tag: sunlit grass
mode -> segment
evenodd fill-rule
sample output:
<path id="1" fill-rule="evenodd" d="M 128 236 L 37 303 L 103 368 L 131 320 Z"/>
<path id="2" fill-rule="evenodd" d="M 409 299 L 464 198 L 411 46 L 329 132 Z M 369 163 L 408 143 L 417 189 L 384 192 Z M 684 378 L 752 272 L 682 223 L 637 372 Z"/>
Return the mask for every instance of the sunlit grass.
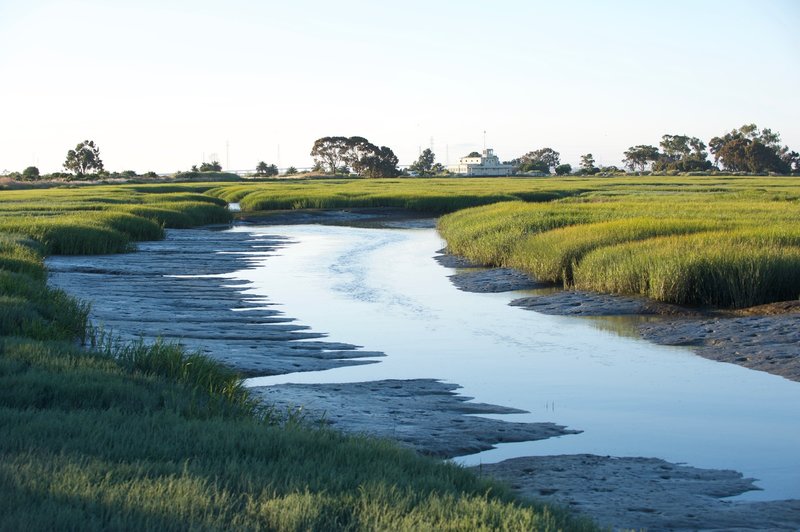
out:
<path id="1" fill-rule="evenodd" d="M 795 180 L 783 179 L 735 190 L 708 187 L 691 191 L 681 190 L 667 194 L 621 186 L 613 190 L 597 191 L 543 204 L 505 203 L 464 210 L 442 217 L 439 228 L 451 251 L 484 264 L 519 268 L 542 280 L 582 289 L 621 294 L 636 294 L 671 303 L 725 307 L 741 307 L 800 297 L 800 265 L 797 261 L 800 244 L 800 203 L 797 198 L 800 186 Z"/>

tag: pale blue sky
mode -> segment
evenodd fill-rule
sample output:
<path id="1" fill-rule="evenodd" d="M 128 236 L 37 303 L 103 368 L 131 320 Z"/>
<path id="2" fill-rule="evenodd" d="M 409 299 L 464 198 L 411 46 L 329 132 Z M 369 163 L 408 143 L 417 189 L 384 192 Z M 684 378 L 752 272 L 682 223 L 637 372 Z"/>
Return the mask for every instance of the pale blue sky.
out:
<path id="1" fill-rule="evenodd" d="M 59 170 L 67 150 L 85 138 L 96 140 L 108 169 L 167 172 L 187 168 L 216 152 L 224 166 L 228 141 L 231 169 L 253 168 L 258 161 L 307 167 L 313 139 L 327 135 L 359 135 L 392 148 L 406 165 L 433 139 L 437 160 L 455 162 L 460 155 L 482 147 L 484 129 L 488 144 L 505 160 L 547 145 L 561 152 L 563 162 L 577 163 L 580 155 L 591 151 L 602 164 L 619 164 L 624 150 L 633 144 L 657 144 L 664 133 L 693 135 L 705 140 L 748 122 L 777 130 L 788 145 L 800 151 L 800 0 L 732 1 L 459 1 L 411 0 L 389 3 L 359 0 L 270 2 L 150 1 L 0 1 L 0 170 L 20 170 L 33 163 L 45 171 Z"/>

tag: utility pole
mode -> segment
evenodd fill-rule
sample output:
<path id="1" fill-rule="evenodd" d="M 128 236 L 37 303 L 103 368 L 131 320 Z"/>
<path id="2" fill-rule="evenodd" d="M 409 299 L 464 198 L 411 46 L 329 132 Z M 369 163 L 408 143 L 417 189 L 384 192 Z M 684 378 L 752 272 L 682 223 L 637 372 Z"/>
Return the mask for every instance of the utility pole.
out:
<path id="1" fill-rule="evenodd" d="M 484 130 L 483 133 L 483 149 L 486 150 L 486 130 Z"/>
<path id="2" fill-rule="evenodd" d="M 229 142 L 230 141 L 226 140 L 226 171 L 229 171 L 230 169 L 229 158 Z"/>

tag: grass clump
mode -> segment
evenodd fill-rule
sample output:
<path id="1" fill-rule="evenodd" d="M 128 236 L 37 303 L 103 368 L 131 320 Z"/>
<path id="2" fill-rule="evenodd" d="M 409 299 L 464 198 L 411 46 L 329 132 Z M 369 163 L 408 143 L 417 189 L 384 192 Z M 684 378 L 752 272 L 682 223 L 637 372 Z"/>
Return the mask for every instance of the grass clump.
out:
<path id="1" fill-rule="evenodd" d="M 210 224 L 229 223 L 232 217 L 223 200 L 202 194 L 210 185 L 124 185 L 120 186 L 93 186 L 28 190 L 0 191 L 0 234 L 17 234 L 40 242 L 47 254 L 99 254 L 127 252 L 133 242 L 163 238 L 163 228 L 184 228 Z"/>
<path id="2" fill-rule="evenodd" d="M 685 237 L 665 237 L 601 248 L 588 254 L 576 270 L 575 288 L 605 292 L 638 294 L 657 300 L 681 304 L 739 308 L 777 301 L 797 299 L 800 292 L 800 247 L 780 245 L 781 238 L 772 241 L 766 234 L 763 239 L 752 233 L 711 232 Z"/>
<path id="3" fill-rule="evenodd" d="M 275 180 L 268 183 L 257 183 L 226 185 L 211 189 L 207 193 L 230 202 L 238 202 L 244 212 L 286 209 L 325 209 L 390 207 L 437 214 L 451 212 L 469 207 L 513 200 L 549 200 L 576 193 L 571 185 L 538 183 L 529 180 L 507 179 L 407 179 L 337 179 Z"/>
<path id="4" fill-rule="evenodd" d="M 739 308 L 800 297 L 800 265 L 796 259 L 800 250 L 800 220 L 799 185 L 791 179 L 733 179 L 731 183 L 703 183 L 695 177 L 696 184 L 684 187 L 661 187 L 640 183 L 599 184 L 596 188 L 563 199 L 541 204 L 501 203 L 456 212 L 440 218 L 439 229 L 447 241 L 449 250 L 483 264 L 518 268 L 541 280 L 579 289 L 610 293 L 643 295 L 663 302 L 731 308 Z"/>

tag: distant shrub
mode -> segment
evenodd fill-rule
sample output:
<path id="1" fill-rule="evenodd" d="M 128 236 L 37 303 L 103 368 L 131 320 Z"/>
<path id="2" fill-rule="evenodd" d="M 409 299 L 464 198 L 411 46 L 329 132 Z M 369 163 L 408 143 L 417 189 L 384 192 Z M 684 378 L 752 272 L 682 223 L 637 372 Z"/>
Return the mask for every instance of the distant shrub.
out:
<path id="1" fill-rule="evenodd" d="M 23 170 L 22 175 L 23 180 L 35 180 L 40 178 L 40 172 L 38 168 L 34 166 L 29 166 Z"/>

